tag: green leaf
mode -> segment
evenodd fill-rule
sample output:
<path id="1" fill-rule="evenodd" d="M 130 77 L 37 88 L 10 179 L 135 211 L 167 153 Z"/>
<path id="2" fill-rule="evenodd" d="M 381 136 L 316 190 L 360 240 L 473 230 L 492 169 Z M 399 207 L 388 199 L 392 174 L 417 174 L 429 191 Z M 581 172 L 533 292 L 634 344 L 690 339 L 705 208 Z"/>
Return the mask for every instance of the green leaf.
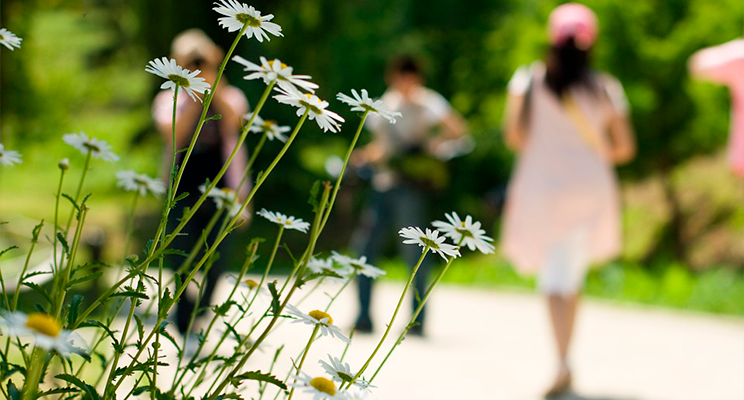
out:
<path id="1" fill-rule="evenodd" d="M 44 220 L 42 219 L 39 224 L 34 227 L 32 231 L 32 243 L 36 243 L 38 242 L 38 238 L 40 234 L 42 228 L 44 224 Z"/>
<path id="2" fill-rule="evenodd" d="M 23 286 L 24 285 L 30 288 L 41 295 L 50 305 L 53 304 L 51 297 L 47 290 L 43 287 L 35 283 L 31 282 L 23 282 Z"/>
<path id="3" fill-rule="evenodd" d="M 298 279 L 296 284 L 298 288 L 301 288 L 304 284 L 308 282 L 319 278 L 328 277 L 343 279 L 343 277 L 335 272 L 326 270 L 319 273 L 313 273 L 309 274 L 302 278 Z"/>
<path id="4" fill-rule="evenodd" d="M 79 327 L 97 327 L 103 329 L 106 333 L 112 340 L 112 345 L 117 352 L 121 353 L 123 352 L 123 348 L 119 343 L 115 336 L 116 331 L 112 331 L 108 326 L 100 321 L 96 320 L 89 319 L 81 323 Z"/>
<path id="5" fill-rule="evenodd" d="M 15 385 L 12 381 L 8 381 L 7 386 L 7 390 L 10 400 L 21 400 L 21 392 Z"/>
<path id="6" fill-rule="evenodd" d="M 175 249 L 168 249 L 162 252 L 163 255 L 176 255 L 186 257 L 190 256 L 188 255 L 190 254 L 181 250 Z"/>
<path id="7" fill-rule="evenodd" d="M 239 343 L 243 340 L 242 339 L 239 333 L 235 330 L 234 326 L 228 323 L 223 321 L 223 323 L 226 327 L 226 328 L 235 338 L 238 343 Z"/>
<path id="8" fill-rule="evenodd" d="M 93 400 L 100 400 L 100 396 L 95 390 L 95 388 L 88 384 L 84 382 L 80 379 L 72 375 L 66 374 L 60 374 L 55 376 L 56 378 L 64 381 L 77 387 L 87 395 L 87 397 Z"/>
<path id="9" fill-rule="evenodd" d="M 173 202 L 174 206 L 178 201 L 180 201 L 184 199 L 189 196 L 189 193 L 187 192 L 183 192 L 175 198 Z"/>
<path id="10" fill-rule="evenodd" d="M 145 300 L 147 300 L 150 298 L 146 294 L 131 290 L 127 290 L 125 291 L 117 292 L 109 296 L 110 297 L 128 297 Z"/>
<path id="11" fill-rule="evenodd" d="M 319 200 L 318 198 L 319 196 L 321 186 L 321 182 L 318 180 L 316 180 L 311 188 L 310 192 L 310 196 L 308 200 L 308 203 L 312 206 L 313 212 L 318 212 Z"/>
<path id="12" fill-rule="evenodd" d="M 103 271 L 99 271 L 88 274 L 84 274 L 80 277 L 70 280 L 67 286 L 68 289 L 81 284 L 91 281 L 96 280 L 103 275 Z"/>
<path id="13" fill-rule="evenodd" d="M 181 347 L 179 346 L 177 342 L 166 329 L 168 323 L 167 321 L 163 321 L 160 326 L 159 330 L 161 335 L 165 337 L 167 339 L 175 346 L 179 353 L 181 353 Z"/>
<path id="14" fill-rule="evenodd" d="M 284 390 L 288 389 L 285 383 L 274 376 L 267 373 L 263 373 L 259 371 L 251 371 L 238 375 L 231 379 L 231 383 L 236 386 L 238 386 L 242 380 L 252 380 L 269 383 L 274 385 Z"/>
<path id="15" fill-rule="evenodd" d="M 163 296 L 159 303 L 159 307 L 158 313 L 161 318 L 166 319 L 168 311 L 172 305 L 174 301 L 171 295 L 169 288 L 166 288 L 163 294 Z"/>
<path id="16" fill-rule="evenodd" d="M 0 257 L 1 257 L 6 253 L 12 250 L 17 249 L 18 249 L 18 246 L 14 246 L 16 245 L 12 246 L 11 246 L 1 251 L 0 252 Z"/>
<path id="17" fill-rule="evenodd" d="M 222 119 L 222 115 L 220 114 L 214 114 L 206 119 L 206 121 L 213 120 L 218 120 Z"/>
<path id="18" fill-rule="evenodd" d="M 75 210 L 77 210 L 79 213 L 80 208 L 73 198 L 67 194 L 63 193 L 62 192 L 61 196 L 66 199 L 71 203 Z"/>
<path id="19" fill-rule="evenodd" d="M 84 297 L 79 294 L 74 295 L 69 307 L 67 315 L 67 319 L 68 327 L 72 327 L 76 321 L 79 313 L 79 308 L 81 304 Z"/>
<path id="20" fill-rule="evenodd" d="M 150 390 L 150 386 L 141 386 L 136 388 L 132 391 L 132 395 L 136 397 L 137 396 L 145 392 Z"/>
<path id="21" fill-rule="evenodd" d="M 279 295 L 276 288 L 277 281 L 276 280 L 274 281 L 269 283 L 268 286 L 272 297 L 271 304 L 272 313 L 276 315 L 280 314 L 280 308 Z"/>
<path id="22" fill-rule="evenodd" d="M 140 347 L 144 336 L 144 325 L 139 316 L 135 315 L 134 316 L 137 327 L 138 337 L 139 335 L 138 342 L 138 348 Z"/>
<path id="23" fill-rule="evenodd" d="M 232 300 L 225 302 L 218 306 L 214 306 L 213 308 L 213 312 L 218 316 L 226 316 L 230 309 L 233 305 L 237 305 L 237 302 L 236 302 Z"/>
<path id="24" fill-rule="evenodd" d="M 51 395 L 58 394 L 62 394 L 75 393 L 79 392 L 79 390 L 73 387 L 65 387 L 61 388 L 57 388 L 37 393 L 37 398 L 39 398 Z M 62 395 L 60 398 L 63 397 Z"/>

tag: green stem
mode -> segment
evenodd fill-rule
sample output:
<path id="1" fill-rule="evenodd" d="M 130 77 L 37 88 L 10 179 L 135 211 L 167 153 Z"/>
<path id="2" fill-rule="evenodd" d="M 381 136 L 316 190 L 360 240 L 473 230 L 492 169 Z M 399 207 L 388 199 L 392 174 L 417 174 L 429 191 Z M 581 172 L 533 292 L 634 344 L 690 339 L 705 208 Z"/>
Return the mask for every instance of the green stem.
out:
<path id="1" fill-rule="evenodd" d="M 59 292 L 56 297 L 58 297 L 55 307 L 55 311 L 53 316 L 57 319 L 60 317 L 67 291 L 66 287 L 70 279 L 78 250 L 84 224 L 88 209 L 85 204 L 81 204 L 78 221 L 73 241 L 67 261 L 67 265 L 62 274 L 61 280 L 57 289 Z"/>
<path id="2" fill-rule="evenodd" d="M 267 138 L 267 134 L 263 134 L 261 138 L 253 151 L 245 169 L 244 173 L 238 186 L 235 193 L 239 193 L 243 186 L 247 181 L 253 166 L 258 155 L 265 143 Z"/>
<path id="3" fill-rule="evenodd" d="M 240 371 L 256 350 L 269 334 L 280 317 L 282 312 L 298 287 L 299 279 L 297 279 L 284 300 L 274 314 L 271 320 L 260 336 L 256 340 L 248 351 L 231 371 L 226 376 L 217 387 L 213 390 L 208 391 L 209 395 L 204 400 L 215 400 L 219 395 L 227 386 L 232 378 Z M 307 248 L 303 256 L 297 263 L 302 266 L 298 270 L 298 278 L 304 272 L 304 268 L 310 256 L 314 251 L 317 238 L 321 232 L 319 229 L 322 213 L 328 203 L 328 200 L 330 188 L 326 185 L 319 203 L 310 238 Z M 251 331 L 257 326 L 257 323 Z M 308 116 L 306 111 L 305 116 Z"/>
<path id="4" fill-rule="evenodd" d="M 125 233 L 125 244 L 122 259 L 125 259 L 127 256 L 129 248 L 130 247 L 134 229 L 134 221 L 136 213 L 137 204 L 140 197 L 140 192 L 135 190 L 134 197 L 130 211 L 128 215 L 127 226 Z"/>
<path id="5" fill-rule="evenodd" d="M 135 276 L 138 272 L 147 268 L 151 262 L 162 254 L 181 231 L 194 214 L 207 198 L 207 194 L 214 188 L 225 173 L 232 161 L 235 155 L 242 145 L 248 132 L 248 128 L 245 128 L 235 148 L 211 184 L 198 200 L 188 213 L 183 216 L 178 226 L 166 238 L 162 245 L 156 251 L 155 249 L 163 229 L 165 229 L 162 219 L 155 236 L 155 240 L 151 246 L 151 251 L 146 260 L 139 264 L 138 268 L 116 283 L 100 297 L 94 301 L 88 309 L 82 313 L 78 320 L 81 321 L 100 305 L 106 298 L 112 294 L 131 277 Z M 275 83 L 275 81 L 268 85 L 257 106 L 254 116 L 256 116 L 265 103 Z M 249 128 L 253 121 L 253 117 L 246 126 Z M 185 165 L 184 161 L 181 168 Z"/>
<path id="6" fill-rule="evenodd" d="M 379 350 L 389 333 L 400 309 L 402 303 L 407 292 L 412 285 L 415 276 L 429 250 L 429 246 L 426 246 L 422 254 L 413 270 L 409 279 L 401 295 L 392 317 L 383 335 L 372 353 L 362 367 L 351 380 L 348 385 L 347 389 L 351 387 L 354 382 L 361 376 L 368 367 L 372 360 Z"/>
<path id="7" fill-rule="evenodd" d="M 299 363 L 296 368 L 297 375 L 299 374 L 306 358 L 310 348 L 312 344 L 319 329 L 320 325 L 316 324 L 311 335 L 309 340 L 303 351 L 303 355 Z M 288 400 L 291 400 L 295 391 L 294 386 L 290 392 Z"/>
<path id="8" fill-rule="evenodd" d="M 190 282 L 201 267 L 212 255 L 216 250 L 219 245 L 224 239 L 238 220 L 241 214 L 253 198 L 255 194 L 262 185 L 284 155 L 296 137 L 308 116 L 309 110 L 307 110 L 300 119 L 297 125 L 285 145 L 267 169 L 265 173 L 261 174 L 254 187 L 248 197 L 243 203 L 239 211 L 230 221 L 226 229 L 215 241 L 215 242 L 192 270 L 188 277 L 184 280 L 183 284 L 179 290 L 175 292 L 171 306 L 176 303 Z M 127 369 L 131 368 L 136 362 L 137 358 L 141 355 L 146 345 L 152 338 L 167 314 L 168 309 L 160 310 L 155 329 L 149 334 L 143 345 L 137 352 Z M 124 381 L 120 380 L 116 385 L 115 390 Z M 209 193 L 208 189 L 205 193 Z M 253 347 L 250 353 L 252 354 Z"/>
<path id="9" fill-rule="evenodd" d="M 428 300 L 435 287 L 437 286 L 456 257 L 451 257 L 449 260 L 438 274 L 427 290 L 423 298 L 414 312 L 405 328 L 387 354 L 370 379 L 369 384 L 373 381 L 395 349 L 400 345 L 408 332 L 415 322 L 417 317 L 419 316 Z"/>
<path id="10" fill-rule="evenodd" d="M 258 242 L 254 242 L 241 269 L 236 282 L 226 300 L 227 303 L 232 299 L 249 267 L 253 264 L 258 247 Z M 189 368 L 185 368 L 180 376 L 178 372 L 180 370 L 181 362 L 181 357 L 179 357 L 176 374 L 174 374 L 174 378 L 170 392 L 171 394 L 175 393 L 176 388 L 183 380 Z M 187 365 L 190 365 L 196 361 L 196 359 L 202 350 L 206 341 L 202 341 L 198 346 L 197 350 L 192 356 Z M 209 324 L 204 334 L 204 337 L 208 337 L 219 316 L 220 315 L 215 314 Z M 222 339 L 213 349 L 207 364 L 211 361 L 211 357 L 214 355 L 224 339 Z M 184 349 L 186 346 L 187 338 L 184 342 Z M 223 335 L 225 337 L 229 332 L 226 331 Z M 189 331 L 191 327 L 191 323 L 190 321 Z"/>
<path id="11" fill-rule="evenodd" d="M 80 181 L 74 198 L 74 202 L 77 203 L 79 200 L 87 173 L 88 172 L 92 155 L 92 149 L 89 149 L 87 154 L 86 159 Z M 70 214 L 65 231 L 65 238 L 68 233 L 71 226 L 72 221 L 75 214 L 75 208 L 73 207 Z M 61 180 L 60 183 L 61 186 Z"/>
<path id="12" fill-rule="evenodd" d="M 20 292 L 23 283 L 24 277 L 29 265 L 31 256 L 32 256 L 35 246 L 38 241 L 38 237 L 45 221 L 41 220 L 40 224 L 35 227 L 32 232 L 32 236 L 31 245 L 26 257 L 21 273 L 19 277 L 15 292 L 14 291 L 12 306 L 11 311 L 17 310 Z"/>
<path id="13" fill-rule="evenodd" d="M 254 115 L 243 130 L 239 139 L 235 147 L 232 152 L 210 184 L 192 207 L 184 214 L 179 223 L 170 234 L 167 235 L 165 239 L 156 251 L 152 251 L 145 261 L 141 263 L 142 267 L 146 266 L 161 255 L 178 235 L 207 198 L 209 193 L 213 190 L 224 175 L 247 137 L 248 129 L 253 122 L 253 120 L 265 103 L 276 81 L 272 81 L 267 87 L 258 103 Z M 186 162 L 185 158 L 175 184 L 176 191 L 181 178 L 182 172 Z M 285 152 L 287 147 L 286 144 L 282 151 Z M 277 159 L 275 159 L 272 165 L 276 165 Z M 152 245 L 153 250 L 157 242 Z M 255 194 L 254 190 L 251 195 Z M 304 118 L 300 121 L 304 122 Z"/>
<path id="14" fill-rule="evenodd" d="M 59 264 L 57 262 L 57 244 L 58 240 L 57 235 L 59 228 L 58 222 L 59 206 L 61 195 L 62 186 L 64 178 L 66 171 L 65 169 L 60 168 L 60 177 L 55 202 L 54 222 L 53 231 L 53 262 L 54 272 L 57 273 L 59 268 Z"/>
<path id="15" fill-rule="evenodd" d="M 130 299 L 130 309 L 122 332 L 120 342 L 119 340 L 120 349 L 114 349 L 114 354 L 109 375 L 106 381 L 106 389 L 109 389 L 114 379 L 120 357 L 123 353 L 128 332 L 136 307 L 137 300 L 133 299 Z M 107 398 L 111 394 L 105 389 L 103 399 Z"/>
<path id="16" fill-rule="evenodd" d="M 343 178 L 347 166 L 352 153 L 361 134 L 363 126 L 370 111 L 366 110 L 362 115 L 361 120 L 354 137 L 347 151 L 341 171 L 336 181 L 333 193 L 330 200 L 328 209 L 323 219 L 320 229 L 322 230 L 325 226 L 329 218 Z"/>
<path id="17" fill-rule="evenodd" d="M 29 369 L 27 370 L 26 377 L 22 391 L 22 400 L 36 400 L 39 383 L 43 372 L 44 358 L 46 354 L 46 351 L 38 347 L 36 347 L 33 352 L 31 363 Z"/>

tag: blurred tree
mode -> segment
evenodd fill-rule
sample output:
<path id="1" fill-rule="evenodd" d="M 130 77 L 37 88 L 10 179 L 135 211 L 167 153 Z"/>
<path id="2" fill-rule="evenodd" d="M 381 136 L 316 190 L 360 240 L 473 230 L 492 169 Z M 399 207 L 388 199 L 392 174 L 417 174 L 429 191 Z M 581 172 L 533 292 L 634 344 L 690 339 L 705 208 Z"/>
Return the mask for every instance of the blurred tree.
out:
<path id="1" fill-rule="evenodd" d="M 447 192 L 438 197 L 435 211 L 457 209 L 481 217 L 485 214 L 484 197 L 503 192 L 513 159 L 502 143 L 500 133 L 506 83 L 517 66 L 542 58 L 546 47 L 545 26 L 549 13 L 560 1 L 476 0 L 258 0 L 248 2 L 264 12 L 274 14 L 286 37 L 262 43 L 242 40 L 236 53 L 255 62 L 260 54 L 281 59 L 320 83 L 319 95 L 348 120 L 347 127 L 341 135 L 324 134 L 310 124 L 283 165 L 289 172 L 272 178 L 255 207 L 269 203 L 281 211 L 306 216 L 307 208 L 293 199 L 304 197 L 314 180 L 328 178 L 323 164 L 328 157 L 342 153 L 357 117 L 333 100 L 337 92 L 366 87 L 373 96 L 385 91 L 384 71 L 387 60 L 401 52 L 420 56 L 428 67 L 428 85 L 443 94 L 466 116 L 477 145 L 474 152 L 451 164 L 457 178 Z M 22 50 L 2 59 L 2 134 L 12 140 L 41 143 L 66 131 L 88 129 L 125 147 L 136 137 L 150 137 L 149 144 L 158 143 L 148 116 L 150 98 L 158 89 L 156 80 L 142 73 L 146 60 L 169 54 L 170 41 L 178 32 L 195 26 L 204 30 L 226 49 L 235 37 L 217 25 L 212 0 L 2 0 L 2 24 L 25 38 Z M 686 258 L 686 240 L 681 233 L 686 216 L 679 206 L 679 189 L 669 177 L 677 166 L 694 156 L 715 151 L 724 144 L 728 118 L 728 96 L 724 89 L 688 81 L 686 58 L 697 49 L 741 36 L 744 25 L 744 1 L 658 0 L 631 3 L 621 0 L 586 0 L 599 16 L 601 32 L 594 65 L 617 76 L 625 87 L 632 106 L 633 120 L 639 139 L 639 158 L 621 172 L 627 179 L 636 180 L 657 174 L 662 177 L 672 217 L 650 258 L 670 251 L 673 257 Z M 255 100 L 263 88 L 260 83 L 243 81 L 240 68 L 229 68 L 225 76 Z M 269 103 L 263 114 L 288 126 L 297 121 L 292 110 Z M 257 161 L 259 166 L 268 162 L 276 148 L 269 146 Z M 157 171 L 156 151 L 149 149 L 149 159 L 149 171 Z"/>

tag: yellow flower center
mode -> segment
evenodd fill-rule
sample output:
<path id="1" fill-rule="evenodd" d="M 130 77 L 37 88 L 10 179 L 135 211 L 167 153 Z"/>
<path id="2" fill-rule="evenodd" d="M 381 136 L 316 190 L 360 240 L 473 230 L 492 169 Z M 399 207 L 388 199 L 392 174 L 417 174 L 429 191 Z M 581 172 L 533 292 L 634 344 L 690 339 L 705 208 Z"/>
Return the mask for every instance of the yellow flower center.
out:
<path id="1" fill-rule="evenodd" d="M 57 337 L 59 334 L 62 328 L 58 321 L 54 318 L 44 313 L 37 312 L 28 315 L 28 318 L 26 323 L 26 327 L 37 332 L 50 337 Z"/>
<path id="2" fill-rule="evenodd" d="M 327 313 L 319 310 L 314 310 L 307 314 L 319 321 L 325 318 L 328 318 L 327 324 L 332 324 L 333 320 L 331 316 Z"/>
<path id="3" fill-rule="evenodd" d="M 244 13 L 240 13 L 235 15 L 235 18 L 241 23 L 245 25 L 246 24 L 250 27 L 254 27 L 254 28 L 262 26 L 261 25 L 260 16 L 259 14 L 258 18 L 252 16 Z"/>
<path id="4" fill-rule="evenodd" d="M 245 282 L 244 283 L 251 288 L 255 288 L 259 286 L 259 284 L 255 281 L 251 279 L 247 279 L 243 281 Z"/>
<path id="5" fill-rule="evenodd" d="M 440 248 L 438 244 L 434 241 L 422 236 L 420 239 L 424 244 L 424 245 L 429 247 L 431 249 L 438 249 Z"/>
<path id="6" fill-rule="evenodd" d="M 275 59 L 271 61 L 272 65 L 274 62 L 279 61 L 280 63 L 281 68 L 284 69 L 288 67 L 288 65 L 276 59 Z"/>
<path id="7" fill-rule="evenodd" d="M 324 393 L 334 396 L 336 393 L 336 388 L 334 383 L 330 380 L 323 377 L 317 377 L 310 380 L 310 385 L 317 390 Z"/>
<path id="8" fill-rule="evenodd" d="M 186 78 L 182 76 L 175 74 L 170 74 L 169 76 L 168 74 L 168 79 L 179 86 L 183 88 L 187 88 L 190 87 L 190 81 Z"/>

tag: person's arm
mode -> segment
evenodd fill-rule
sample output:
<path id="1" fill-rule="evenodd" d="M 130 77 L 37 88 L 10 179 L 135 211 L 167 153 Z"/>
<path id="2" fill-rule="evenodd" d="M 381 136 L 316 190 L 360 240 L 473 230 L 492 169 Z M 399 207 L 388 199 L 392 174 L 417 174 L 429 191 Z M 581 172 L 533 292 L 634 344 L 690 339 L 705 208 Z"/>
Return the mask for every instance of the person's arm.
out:
<path id="1" fill-rule="evenodd" d="M 227 85 L 215 91 L 215 98 L 213 102 L 216 112 L 223 116 L 219 121 L 223 138 L 222 154 L 225 163 L 238 143 L 241 126 L 240 123 L 241 116 L 248 112 L 248 104 L 246 98 L 239 89 Z M 247 164 L 247 156 L 245 151 L 241 149 L 236 154 L 230 166 L 229 166 L 225 177 L 227 186 L 235 190 L 237 189 L 244 175 Z M 241 199 L 245 199 L 252 186 L 252 182 L 246 180 L 237 196 Z"/>
<path id="2" fill-rule="evenodd" d="M 519 95 L 509 94 L 506 101 L 507 101 L 505 113 L 504 134 L 506 146 L 517 153 L 520 153 L 524 148 L 526 140 L 526 133 L 525 133 L 520 120 L 524 103 L 524 95 Z"/>
<path id="3" fill-rule="evenodd" d="M 633 129 L 628 118 L 619 114 L 611 119 L 608 127 L 609 131 L 610 144 L 611 148 L 609 154 L 610 161 L 617 165 L 625 164 L 634 158 L 636 151 L 636 144 Z"/>
<path id="4" fill-rule="evenodd" d="M 608 102 L 609 117 L 607 121 L 607 126 L 609 143 L 609 147 L 607 156 L 610 162 L 617 165 L 624 164 L 632 160 L 636 152 L 636 144 L 633 129 L 629 118 L 630 110 L 630 106 L 620 81 L 608 74 L 602 74 L 601 81 L 604 87 Z"/>
<path id="5" fill-rule="evenodd" d="M 201 103 L 186 98 L 183 103 L 179 100 L 180 105 L 177 109 L 176 116 L 176 148 L 179 149 L 187 146 L 193 134 L 194 124 L 199 118 L 202 108 Z M 166 147 L 170 148 L 172 143 L 173 99 L 173 90 L 168 90 L 158 94 L 155 101 L 155 116 L 156 124 L 166 144 Z M 179 97 L 188 95 L 184 92 L 182 92 Z"/>

